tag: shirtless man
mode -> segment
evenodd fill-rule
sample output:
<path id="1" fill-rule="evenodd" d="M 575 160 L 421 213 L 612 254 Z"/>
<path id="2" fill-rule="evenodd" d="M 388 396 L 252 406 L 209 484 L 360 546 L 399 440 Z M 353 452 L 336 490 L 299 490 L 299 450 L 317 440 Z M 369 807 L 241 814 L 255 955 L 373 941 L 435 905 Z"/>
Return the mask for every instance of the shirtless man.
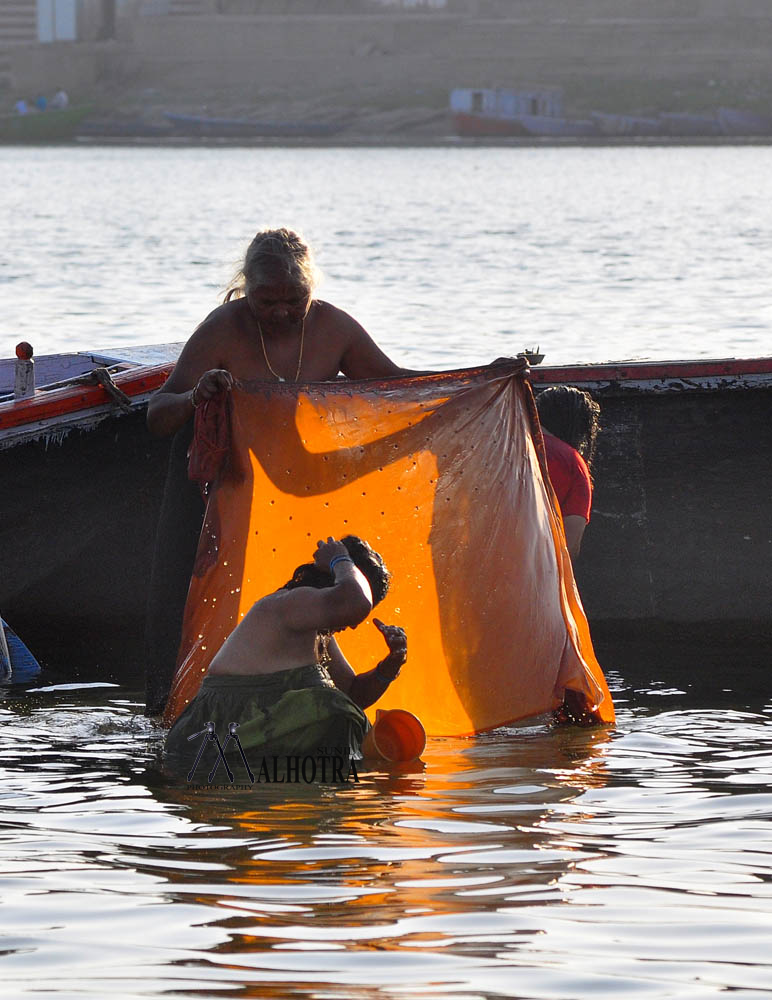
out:
<path id="1" fill-rule="evenodd" d="M 202 322 L 183 349 L 172 375 L 150 401 L 147 417 L 149 429 L 156 435 L 171 435 L 189 420 L 196 406 L 233 385 L 234 379 L 301 382 L 334 380 L 340 372 L 352 379 L 413 374 L 395 364 L 380 350 L 361 325 L 346 312 L 313 297 L 317 276 L 311 252 L 298 235 L 285 229 L 258 232 L 248 249 L 243 267 L 227 291 L 225 301 Z"/>
<path id="2" fill-rule="evenodd" d="M 335 641 L 332 633 L 359 626 L 388 591 L 389 575 L 381 556 L 355 535 L 339 541 L 331 537 L 318 543 L 312 563 L 299 566 L 286 586 L 256 602 L 213 658 L 201 689 L 174 724 L 167 738 L 167 751 L 184 753 L 188 736 L 205 728 L 211 720 L 219 730 L 236 721 L 243 746 L 303 753 L 324 744 L 358 746 L 369 724 L 361 711 L 379 699 L 399 673 L 408 656 L 404 630 L 373 619 L 387 643 L 388 653 L 372 670 L 356 674 Z"/>

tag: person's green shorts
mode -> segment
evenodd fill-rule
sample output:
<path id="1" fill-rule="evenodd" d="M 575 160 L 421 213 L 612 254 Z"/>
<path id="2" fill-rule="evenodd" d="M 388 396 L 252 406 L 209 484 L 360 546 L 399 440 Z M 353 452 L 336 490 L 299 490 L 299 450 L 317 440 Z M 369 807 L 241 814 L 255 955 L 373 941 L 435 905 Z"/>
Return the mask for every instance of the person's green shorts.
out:
<path id="1" fill-rule="evenodd" d="M 178 718 L 167 735 L 166 752 L 176 758 L 193 761 L 202 737 L 189 743 L 188 738 L 205 730 L 208 722 L 212 721 L 221 744 L 227 739 L 230 722 L 238 723 L 237 734 L 244 750 L 256 750 L 263 753 L 295 756 L 317 755 L 321 748 L 348 756 L 357 753 L 369 723 L 363 711 L 345 694 L 335 686 L 326 669 L 316 664 L 263 675 L 231 675 L 217 674 L 205 677 L 199 692 Z"/>

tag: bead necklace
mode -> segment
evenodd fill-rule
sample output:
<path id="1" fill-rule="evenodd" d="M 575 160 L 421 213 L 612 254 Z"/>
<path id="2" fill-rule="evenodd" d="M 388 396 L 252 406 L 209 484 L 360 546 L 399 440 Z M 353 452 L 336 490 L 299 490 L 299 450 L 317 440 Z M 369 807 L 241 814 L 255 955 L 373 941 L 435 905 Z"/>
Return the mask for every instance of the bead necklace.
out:
<path id="1" fill-rule="evenodd" d="M 325 668 L 329 666 L 332 661 L 332 657 L 329 651 L 329 644 L 333 634 L 329 631 L 322 631 L 318 633 L 318 657 L 319 665 Z"/>

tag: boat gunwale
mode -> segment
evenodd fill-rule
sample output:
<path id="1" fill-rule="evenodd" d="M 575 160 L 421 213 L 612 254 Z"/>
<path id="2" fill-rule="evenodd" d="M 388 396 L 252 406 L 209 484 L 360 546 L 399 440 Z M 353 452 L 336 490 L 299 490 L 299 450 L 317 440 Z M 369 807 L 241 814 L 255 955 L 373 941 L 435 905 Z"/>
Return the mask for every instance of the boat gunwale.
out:
<path id="1" fill-rule="evenodd" d="M 115 405 L 110 395 L 101 385 L 86 385 L 76 380 L 72 385 L 50 390 L 40 387 L 33 396 L 22 399 L 14 399 L 0 403 L 0 441 L 5 432 L 33 422 L 37 423 L 109 404 Z M 113 378 L 113 383 L 138 404 L 145 402 L 145 396 L 160 387 L 172 371 L 173 363 L 139 366 L 116 374 Z"/>
<path id="2" fill-rule="evenodd" d="M 745 359 L 728 358 L 722 359 L 612 362 L 531 367 L 529 381 L 538 385 L 563 383 L 592 385 L 620 388 L 691 390 L 706 390 L 731 387 L 748 388 L 768 382 L 772 387 L 772 357 Z"/>
<path id="3" fill-rule="evenodd" d="M 694 361 L 639 361 L 547 366 L 534 366 L 519 372 L 537 387 L 561 383 L 582 384 L 604 389 L 705 390 L 733 387 L 741 388 L 772 387 L 772 357 L 751 359 L 709 359 Z M 0 442 L 12 430 L 31 423 L 39 423 L 82 412 L 114 403 L 102 385 L 86 385 L 75 376 L 73 384 L 51 389 L 40 386 L 34 396 L 0 402 Z M 138 365 L 113 375 L 113 382 L 138 405 L 147 401 L 145 397 L 160 387 L 172 372 L 175 362 L 169 360 L 159 363 Z M 489 372 L 494 365 L 425 373 L 435 384 L 444 377 L 464 375 L 473 378 Z M 352 383 L 388 385 L 395 380 L 377 378 L 302 384 L 329 387 L 344 382 L 349 389 Z M 512 358 L 500 363 L 502 370 L 523 359 Z M 281 388 L 295 389 L 293 384 Z M 425 376 L 407 376 L 411 379 Z"/>

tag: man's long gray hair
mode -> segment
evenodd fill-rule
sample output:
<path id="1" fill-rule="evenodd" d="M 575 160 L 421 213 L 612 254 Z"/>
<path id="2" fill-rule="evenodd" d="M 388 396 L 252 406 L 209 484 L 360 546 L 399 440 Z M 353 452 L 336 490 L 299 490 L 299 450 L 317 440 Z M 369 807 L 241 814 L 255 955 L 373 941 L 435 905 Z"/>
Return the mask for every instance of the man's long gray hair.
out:
<path id="1" fill-rule="evenodd" d="M 318 283 L 320 276 L 310 248 L 299 234 L 285 228 L 264 230 L 257 233 L 247 250 L 243 264 L 234 277 L 226 290 L 224 301 L 243 296 L 256 287 L 278 283 L 296 286 L 312 293 Z"/>

